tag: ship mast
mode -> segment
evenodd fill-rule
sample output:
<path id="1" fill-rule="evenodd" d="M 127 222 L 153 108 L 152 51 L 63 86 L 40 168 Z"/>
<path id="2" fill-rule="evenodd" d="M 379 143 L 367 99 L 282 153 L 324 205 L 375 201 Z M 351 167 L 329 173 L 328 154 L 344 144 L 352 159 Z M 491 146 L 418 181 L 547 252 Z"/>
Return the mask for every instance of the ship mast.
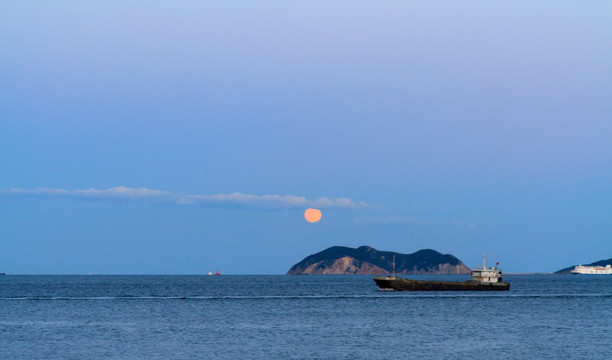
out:
<path id="1" fill-rule="evenodd" d="M 393 256 L 393 262 L 392 273 L 392 277 L 395 278 L 395 253 Z"/>
<path id="2" fill-rule="evenodd" d="M 485 252 L 483 252 L 482 261 L 482 268 L 485 269 L 486 269 L 486 265 L 485 260 L 486 256 Z"/>

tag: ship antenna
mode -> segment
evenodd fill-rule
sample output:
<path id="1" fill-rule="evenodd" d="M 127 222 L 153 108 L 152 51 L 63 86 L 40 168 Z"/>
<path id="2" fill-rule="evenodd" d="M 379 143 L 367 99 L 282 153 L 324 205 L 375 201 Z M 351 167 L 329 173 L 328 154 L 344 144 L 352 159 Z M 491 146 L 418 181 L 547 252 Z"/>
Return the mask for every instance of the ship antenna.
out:
<path id="1" fill-rule="evenodd" d="M 393 256 L 393 262 L 392 273 L 392 277 L 395 278 L 395 253 Z"/>
<path id="2" fill-rule="evenodd" d="M 486 269 L 486 262 L 485 264 L 486 255 L 484 251 L 483 253 L 482 261 L 483 263 L 482 268 L 485 269 Z"/>

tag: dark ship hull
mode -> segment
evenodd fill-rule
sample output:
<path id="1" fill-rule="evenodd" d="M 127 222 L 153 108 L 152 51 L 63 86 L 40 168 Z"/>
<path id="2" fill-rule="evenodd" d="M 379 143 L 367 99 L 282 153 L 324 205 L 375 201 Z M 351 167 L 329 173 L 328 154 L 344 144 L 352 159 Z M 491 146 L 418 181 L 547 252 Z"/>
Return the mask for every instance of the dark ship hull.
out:
<path id="1" fill-rule="evenodd" d="M 473 280 L 461 282 L 435 281 L 411 280 L 399 277 L 381 276 L 375 276 L 374 280 L 380 289 L 389 289 L 399 291 L 500 291 L 509 290 L 511 284 L 502 282 L 498 283 L 485 283 Z"/>

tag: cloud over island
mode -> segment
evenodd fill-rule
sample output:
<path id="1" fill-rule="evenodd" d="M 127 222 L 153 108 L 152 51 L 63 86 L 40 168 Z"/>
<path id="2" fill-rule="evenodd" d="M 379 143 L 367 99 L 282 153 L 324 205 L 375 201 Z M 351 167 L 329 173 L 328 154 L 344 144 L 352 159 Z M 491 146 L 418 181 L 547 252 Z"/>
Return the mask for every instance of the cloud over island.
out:
<path id="1" fill-rule="evenodd" d="M 288 209 L 309 207 L 324 208 L 362 208 L 370 206 L 365 202 L 352 200 L 344 197 L 322 197 L 311 200 L 303 196 L 291 195 L 258 195 L 239 193 L 206 195 L 202 194 L 183 194 L 154 189 L 142 188 L 133 188 L 121 186 L 104 189 L 91 188 L 82 190 L 69 190 L 57 188 L 39 188 L 31 189 L 13 188 L 6 190 L 0 190 L 0 196 L 10 197 L 66 198 L 66 199 L 116 202 L 143 201 L 167 203 L 182 206 L 235 206 L 256 209 Z"/>

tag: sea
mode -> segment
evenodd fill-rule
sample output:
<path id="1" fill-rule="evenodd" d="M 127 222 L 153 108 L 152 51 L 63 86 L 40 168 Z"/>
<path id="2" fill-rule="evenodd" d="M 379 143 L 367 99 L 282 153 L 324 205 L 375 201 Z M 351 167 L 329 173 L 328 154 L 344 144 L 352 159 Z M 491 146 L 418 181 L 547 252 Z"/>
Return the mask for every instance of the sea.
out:
<path id="1" fill-rule="evenodd" d="M 612 359 L 612 276 L 592 275 L 505 275 L 504 280 L 512 283 L 509 292 L 399 292 L 378 290 L 371 275 L 325 275 L 117 276 L 87 275 L 53 276 L 0 275 L 0 359 L 590 359 Z M 464 275 L 412 277 L 433 280 L 466 280 Z"/>

